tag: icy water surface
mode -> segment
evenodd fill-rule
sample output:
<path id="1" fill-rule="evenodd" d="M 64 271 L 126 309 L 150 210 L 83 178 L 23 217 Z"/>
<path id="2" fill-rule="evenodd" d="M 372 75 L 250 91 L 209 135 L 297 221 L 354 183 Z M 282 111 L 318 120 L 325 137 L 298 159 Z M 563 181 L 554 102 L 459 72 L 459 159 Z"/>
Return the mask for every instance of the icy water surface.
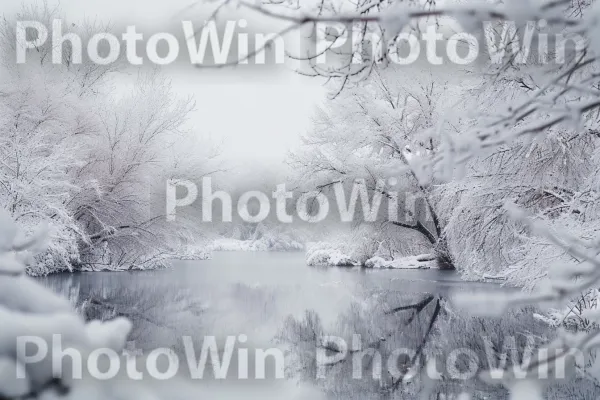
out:
<path id="1" fill-rule="evenodd" d="M 350 352 L 347 360 L 331 367 L 324 379 L 317 379 L 315 360 L 317 336 L 334 335 L 351 344 L 353 335 L 359 334 L 362 348 L 376 346 L 384 362 L 394 349 L 406 348 L 421 352 L 424 357 L 442 359 L 440 371 L 447 375 L 444 357 L 457 348 L 471 348 L 477 356 L 480 368 L 485 368 L 488 361 L 484 341 L 492 340 L 494 351 L 500 351 L 508 336 L 521 348 L 530 336 L 540 341 L 552 334 L 549 328 L 534 318 L 532 309 L 516 310 L 501 318 L 487 319 L 466 316 L 453 309 L 448 299 L 453 291 L 504 290 L 497 285 L 463 282 L 455 272 L 432 270 L 367 270 L 356 268 L 317 268 L 305 266 L 304 253 L 217 252 L 211 261 L 176 261 L 169 270 L 62 274 L 41 278 L 45 284 L 69 297 L 75 306 L 89 318 L 111 318 L 117 315 L 127 316 L 135 323 L 131 338 L 138 348 L 148 350 L 159 347 L 170 347 L 183 354 L 182 336 L 191 336 L 199 343 L 207 336 L 214 336 L 221 342 L 228 336 L 247 336 L 246 348 L 268 348 L 276 346 L 286 351 L 286 375 L 291 379 L 258 381 L 251 379 L 242 383 L 232 373 L 225 382 L 205 381 L 206 386 L 217 385 L 219 398 L 311 398 L 415 398 L 422 385 L 421 381 L 393 389 L 394 380 L 386 376 L 386 365 L 379 379 L 371 379 L 373 363 L 364 358 L 365 377 L 354 380 Z M 432 396 L 451 396 L 465 390 L 482 397 L 505 398 L 504 390 L 488 387 L 468 377 L 461 380 L 443 379 Z M 468 359 L 455 362 L 459 369 L 468 365 Z M 392 312 L 394 308 L 410 305 L 415 307 Z"/>

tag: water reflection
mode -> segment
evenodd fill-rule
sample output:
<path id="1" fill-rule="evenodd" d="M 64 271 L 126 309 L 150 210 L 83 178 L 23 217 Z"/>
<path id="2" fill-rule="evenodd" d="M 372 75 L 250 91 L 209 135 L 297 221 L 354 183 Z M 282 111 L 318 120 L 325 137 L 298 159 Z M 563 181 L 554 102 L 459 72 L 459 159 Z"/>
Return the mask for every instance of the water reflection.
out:
<path id="1" fill-rule="evenodd" d="M 546 325 L 534 318 L 532 309 L 514 310 L 501 318 L 487 319 L 464 316 L 455 312 L 447 299 L 451 291 L 500 290 L 498 286 L 462 282 L 455 273 L 434 270 L 380 271 L 353 269 L 324 269 L 305 267 L 303 253 L 273 253 L 221 252 L 210 261 L 176 262 L 172 269 L 162 271 L 85 273 L 53 275 L 42 279 L 44 283 L 65 296 L 87 317 L 108 319 L 120 315 L 129 317 L 135 323 L 131 338 L 141 348 L 170 347 L 182 353 L 181 336 L 189 335 L 199 340 L 206 335 L 222 336 L 246 334 L 249 339 L 248 346 L 260 348 L 279 346 L 287 352 L 287 373 L 319 388 L 328 398 L 343 399 L 416 398 L 427 389 L 431 398 L 449 398 L 465 390 L 474 394 L 475 398 L 505 398 L 507 393 L 501 388 L 483 384 L 479 379 L 454 379 L 443 362 L 455 348 L 471 349 L 478 357 L 480 369 L 487 367 L 489 353 L 485 343 L 492 343 L 494 361 L 498 361 L 507 337 L 513 337 L 520 352 L 531 338 L 540 344 L 553 334 Z M 403 381 L 384 364 L 380 375 L 373 379 L 374 358 L 361 352 L 362 379 L 353 379 L 357 367 L 351 362 L 356 352 L 350 350 L 344 360 L 327 367 L 325 379 L 317 379 L 316 350 L 321 344 L 318 338 L 325 335 L 334 335 L 352 344 L 353 335 L 360 335 L 360 349 L 375 349 L 385 361 L 396 349 L 411 349 L 415 354 L 398 357 L 394 367 L 404 377 L 425 359 L 441 361 L 441 379 L 432 382 L 419 376 Z M 587 381 L 581 381 L 576 397 L 567 396 L 572 386 L 554 385 L 550 390 L 561 398 L 582 398 L 579 393 L 588 393 L 594 400 L 600 393 Z M 468 360 L 459 357 L 454 364 L 462 372 L 468 367 Z"/>

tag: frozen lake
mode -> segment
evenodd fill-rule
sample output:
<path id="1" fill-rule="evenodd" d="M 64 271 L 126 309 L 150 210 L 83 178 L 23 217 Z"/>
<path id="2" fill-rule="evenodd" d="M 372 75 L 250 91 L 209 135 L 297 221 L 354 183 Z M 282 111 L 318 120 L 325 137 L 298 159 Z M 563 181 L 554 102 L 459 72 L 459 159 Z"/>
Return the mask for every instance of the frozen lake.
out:
<path id="1" fill-rule="evenodd" d="M 214 335 L 244 333 L 256 340 L 269 340 L 276 333 L 281 321 L 290 315 L 300 316 L 307 310 L 314 310 L 327 322 L 333 322 L 353 302 L 359 302 L 375 290 L 385 290 L 416 295 L 428 293 L 447 295 L 454 290 L 500 290 L 496 285 L 461 281 L 459 275 L 452 271 L 426 270 L 373 270 L 357 268 L 318 268 L 306 266 L 304 254 L 300 252 L 233 252 L 215 252 L 211 260 L 195 261 L 175 261 L 172 269 L 152 271 L 102 272 L 90 272 L 51 275 L 40 279 L 47 285 L 69 297 L 76 304 L 92 297 L 103 297 L 117 303 L 119 295 L 123 295 L 123 301 L 131 300 L 141 309 L 143 301 L 148 301 L 153 311 L 179 299 L 181 293 L 193 297 L 194 303 L 202 308 L 204 322 L 209 317 Z"/>
<path id="2" fill-rule="evenodd" d="M 67 296 L 88 318 L 109 318 L 123 314 L 134 321 L 134 329 L 131 336 L 137 347 L 147 350 L 159 347 L 169 347 L 182 352 L 181 336 L 188 335 L 199 339 L 206 336 L 224 338 L 230 335 L 247 335 L 249 348 L 266 348 L 277 346 L 288 349 L 303 345 L 286 343 L 296 333 L 284 330 L 292 317 L 301 322 L 309 309 L 317 318 L 325 331 L 334 333 L 354 331 L 377 339 L 386 335 L 396 347 L 418 348 L 422 340 L 426 345 L 426 353 L 441 354 L 459 346 L 481 350 L 480 336 L 492 336 L 501 344 L 504 338 L 498 334 L 520 336 L 531 333 L 539 337 L 548 329 L 533 318 L 531 310 L 519 311 L 499 319 L 485 319 L 456 315 L 446 300 L 453 291 L 505 290 L 497 285 L 465 282 L 455 272 L 434 270 L 372 270 L 356 268 L 317 268 L 305 266 L 304 253 L 250 252 L 216 252 L 210 261 L 175 261 L 172 269 L 154 271 L 102 272 L 51 275 L 40 280 L 53 289 Z M 293 398 L 299 387 L 294 384 L 283 388 L 281 382 L 243 383 L 243 390 L 237 390 L 239 382 L 218 386 L 230 394 L 219 393 L 219 398 Z M 436 298 L 418 313 L 410 309 L 387 317 L 389 309 L 417 303 L 431 296 Z M 321 392 L 330 398 L 347 398 L 326 386 Z M 474 381 L 468 385 L 476 392 L 486 389 Z M 425 341 L 427 329 L 433 319 L 433 329 Z M 258 392 L 250 396 L 247 386 L 253 387 Z M 443 305 L 435 312 L 435 301 Z M 445 387 L 445 392 L 454 393 L 455 389 Z M 312 388 L 323 383 L 307 384 Z M 357 394 L 358 398 L 367 398 L 365 394 Z"/>

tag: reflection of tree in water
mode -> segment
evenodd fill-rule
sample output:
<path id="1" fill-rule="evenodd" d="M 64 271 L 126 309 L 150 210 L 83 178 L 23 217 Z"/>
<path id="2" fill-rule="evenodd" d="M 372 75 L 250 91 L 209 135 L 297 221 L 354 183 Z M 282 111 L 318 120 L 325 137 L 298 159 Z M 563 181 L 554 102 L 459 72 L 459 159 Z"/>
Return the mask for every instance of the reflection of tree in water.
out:
<path id="1" fill-rule="evenodd" d="M 365 303 L 355 303 L 341 316 L 333 328 L 324 327 L 319 316 L 314 311 L 307 311 L 303 319 L 288 318 L 279 339 L 290 345 L 290 361 L 288 365 L 305 379 L 314 380 L 317 374 L 316 347 L 325 348 L 328 353 L 334 353 L 339 350 L 334 343 L 322 343 L 320 339 L 326 335 L 338 336 L 344 339 L 349 346 L 348 355 L 344 360 L 335 362 L 327 367 L 326 379 L 315 382 L 334 397 L 363 399 L 394 397 L 394 392 L 415 393 L 412 382 L 400 391 L 401 379 L 396 379 L 389 372 L 386 365 L 392 351 L 397 348 L 409 348 L 415 350 L 415 354 L 411 356 L 399 357 L 397 367 L 401 374 L 407 374 L 413 365 L 417 364 L 430 341 L 441 310 L 441 300 L 434 296 L 397 295 L 395 303 L 388 293 L 378 293 Z M 362 359 L 362 379 L 353 379 L 353 357 Z M 381 375 L 373 378 L 373 371 L 378 371 L 378 358 L 372 354 L 376 350 L 381 356 L 382 363 Z M 360 335 L 360 346 L 352 346 L 353 335 Z M 406 304 L 401 307 L 392 307 L 391 304 Z"/>
<path id="2" fill-rule="evenodd" d="M 136 346 L 143 349 L 153 349 L 159 347 L 168 347 L 178 350 L 182 349 L 182 336 L 191 336 L 196 345 L 200 345 L 204 336 L 208 335 L 220 337 L 224 335 L 247 333 L 244 329 L 263 325 L 278 326 L 281 321 L 278 309 L 281 305 L 277 300 L 283 289 L 238 283 L 221 289 L 212 288 L 211 292 L 190 290 L 186 285 L 174 285 L 172 281 L 159 282 L 154 278 L 145 280 L 138 278 L 118 281 L 123 275 L 108 274 L 101 275 L 102 281 L 77 279 L 78 275 L 50 276 L 42 279 L 46 285 L 70 300 L 76 310 L 83 315 L 86 320 L 109 320 L 120 316 L 129 318 L 133 324 L 133 329 L 129 339 L 136 342 Z"/>
<path id="3" fill-rule="evenodd" d="M 435 341 L 430 354 L 430 358 L 435 358 L 443 373 L 443 380 L 436 385 L 440 393 L 459 393 L 464 390 L 479 396 L 474 398 L 483 398 L 490 393 L 494 394 L 492 398 L 508 398 L 508 393 L 500 384 L 493 386 L 477 378 L 466 380 L 451 379 L 444 364 L 454 349 L 470 349 L 478 361 L 478 371 L 482 372 L 500 366 L 505 355 L 507 369 L 521 365 L 529 355 L 536 356 L 536 350 L 544 346 L 556 337 L 557 331 L 533 316 L 540 311 L 532 307 L 525 307 L 508 311 L 505 315 L 495 318 L 485 318 L 466 315 L 462 313 L 454 312 L 450 304 L 445 303 L 443 318 L 440 318 Z M 569 367 L 567 363 L 567 379 L 549 380 L 546 390 L 545 399 L 562 399 L 573 398 L 594 400 L 600 398 L 600 387 L 590 380 L 581 376 L 569 377 Z M 455 364 L 459 372 L 468 370 L 468 359 L 459 357 Z"/>
<path id="4" fill-rule="evenodd" d="M 205 308 L 189 291 L 164 284 L 151 287 L 145 286 L 121 287 L 108 289 L 104 288 L 94 288 L 80 297 L 77 308 L 87 320 L 95 319 L 108 320 L 118 317 L 126 317 L 132 321 L 133 328 L 128 340 L 135 341 L 138 348 L 149 349 L 160 347 L 170 347 L 177 350 L 181 345 L 181 335 L 198 335 L 204 324 L 202 318 Z"/>
<path id="5" fill-rule="evenodd" d="M 37 278 L 47 287 L 51 289 L 62 297 L 68 299 L 72 306 L 75 308 L 80 301 L 80 296 L 81 288 L 78 280 L 74 279 L 72 274 L 61 274 L 62 279 L 53 279 L 54 275 Z"/>
<path id="6" fill-rule="evenodd" d="M 468 348 L 476 361 L 478 373 L 498 365 L 503 353 L 507 353 L 507 366 L 521 363 L 524 353 L 545 343 L 553 333 L 545 324 L 534 318 L 534 310 L 530 308 L 513 310 L 500 318 L 484 318 L 459 315 L 442 296 L 427 294 L 403 294 L 391 292 L 375 293 L 365 304 L 354 303 L 333 326 L 325 327 L 317 313 L 309 310 L 300 320 L 289 316 L 279 337 L 281 341 L 289 346 L 288 363 L 289 372 L 320 386 L 333 398 L 348 399 L 439 399 L 454 398 L 462 392 L 470 393 L 474 399 L 483 398 L 508 399 L 508 392 L 500 386 L 493 386 L 475 377 L 468 379 L 449 372 L 446 363 L 452 350 Z M 547 390 L 548 399 L 570 398 L 569 393 L 580 399 L 598 399 L 600 392 L 588 379 L 576 379 L 565 382 L 553 382 Z M 321 339 L 325 336 L 336 336 L 344 339 L 348 346 L 346 358 L 327 365 L 325 379 L 317 379 L 316 349 L 321 348 L 329 355 L 339 354 L 340 349 L 334 342 L 324 343 Z M 455 370 L 468 376 L 470 358 L 456 353 L 452 360 Z M 438 379 L 429 379 L 436 374 L 426 373 L 427 365 L 436 367 Z M 360 346 L 353 346 L 353 334 L 360 334 Z M 362 367 L 361 379 L 353 379 L 357 372 L 356 366 Z M 381 374 L 372 375 L 378 370 L 379 360 L 375 353 L 381 355 Z M 399 349 L 407 349 L 411 351 L 394 354 Z M 387 364 L 390 357 L 395 363 Z M 511 352 L 516 346 L 516 353 Z"/>

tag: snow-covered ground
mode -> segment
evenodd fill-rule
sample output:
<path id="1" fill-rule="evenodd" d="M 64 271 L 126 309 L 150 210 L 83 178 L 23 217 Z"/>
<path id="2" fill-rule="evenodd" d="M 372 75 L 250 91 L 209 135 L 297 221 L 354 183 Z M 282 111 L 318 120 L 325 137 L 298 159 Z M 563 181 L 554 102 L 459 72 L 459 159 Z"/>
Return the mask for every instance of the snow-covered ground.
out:
<path id="1" fill-rule="evenodd" d="M 424 254 L 413 256 L 396 257 L 392 260 L 387 259 L 379 255 L 374 255 L 362 263 L 355 257 L 348 255 L 342 247 L 322 242 L 308 244 L 306 260 L 308 266 L 362 266 L 366 268 L 387 269 L 422 269 L 437 268 L 437 264 L 434 256 L 430 254 Z"/>
<path id="2" fill-rule="evenodd" d="M 304 249 L 304 245 L 298 241 L 279 238 L 271 236 L 264 236 L 259 239 L 253 240 L 242 240 L 227 238 L 223 238 L 217 239 L 209 246 L 209 250 L 214 251 L 298 251 Z"/>
<path id="3" fill-rule="evenodd" d="M 365 267 L 370 268 L 393 269 L 424 269 L 437 268 L 436 260 L 434 256 L 430 254 L 421 254 L 423 255 L 400 257 L 393 260 L 386 260 L 381 257 L 375 256 L 366 261 Z"/>

